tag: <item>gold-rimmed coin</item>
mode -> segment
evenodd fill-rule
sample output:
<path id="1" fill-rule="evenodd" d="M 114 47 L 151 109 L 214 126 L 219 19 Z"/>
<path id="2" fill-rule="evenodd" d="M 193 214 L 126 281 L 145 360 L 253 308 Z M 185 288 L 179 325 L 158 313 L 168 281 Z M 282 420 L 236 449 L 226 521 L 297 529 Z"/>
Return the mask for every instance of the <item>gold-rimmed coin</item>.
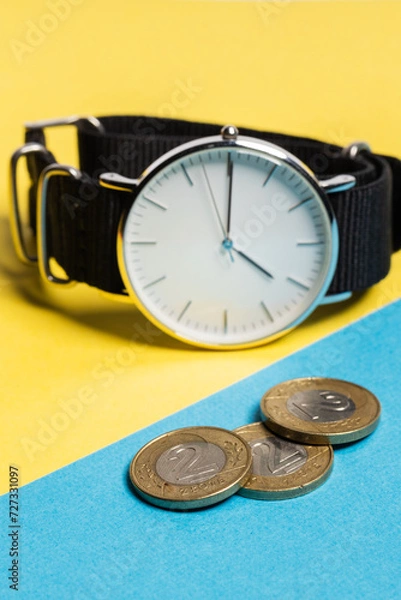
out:
<path id="1" fill-rule="evenodd" d="M 252 462 L 251 449 L 241 437 L 230 431 L 214 427 L 190 427 L 169 432 L 154 439 L 141 448 L 132 461 L 130 467 L 130 479 L 137 493 L 145 500 L 159 507 L 175 510 L 186 510 L 206 507 L 221 501 L 236 493 L 249 476 Z"/>
<path id="2" fill-rule="evenodd" d="M 263 423 L 258 422 L 240 427 L 235 430 L 251 447 L 253 460 L 250 478 L 243 484 L 238 493 L 249 498 L 264 500 L 278 500 L 292 498 L 302 495 L 312 491 L 324 483 L 330 475 L 333 464 L 333 448 L 329 445 L 317 446 L 298 444 L 279 437 L 265 427 Z"/>
<path id="3" fill-rule="evenodd" d="M 297 442 L 312 444 L 339 444 L 351 442 L 361 439 L 372 433 L 378 424 L 381 409 L 379 401 L 369 390 L 351 382 L 335 379 L 315 377 L 317 378 L 303 378 L 287 381 L 275 386 L 266 392 L 261 401 L 261 410 L 265 424 L 271 430 L 281 436 Z"/>

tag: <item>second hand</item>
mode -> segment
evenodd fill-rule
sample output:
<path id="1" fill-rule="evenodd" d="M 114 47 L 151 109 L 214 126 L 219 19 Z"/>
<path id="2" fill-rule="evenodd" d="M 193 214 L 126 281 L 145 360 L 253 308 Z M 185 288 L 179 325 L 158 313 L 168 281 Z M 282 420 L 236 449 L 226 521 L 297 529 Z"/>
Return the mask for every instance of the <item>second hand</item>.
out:
<path id="1" fill-rule="evenodd" d="M 233 243 L 229 238 L 227 232 L 224 227 L 223 221 L 222 221 L 220 213 L 218 209 L 217 204 L 207 173 L 206 169 L 204 164 L 202 162 L 202 167 L 203 171 L 207 184 L 209 192 L 216 215 L 224 237 L 222 244 L 224 248 L 228 251 L 231 261 L 234 262 L 234 258 L 232 254 L 232 247 Z"/>

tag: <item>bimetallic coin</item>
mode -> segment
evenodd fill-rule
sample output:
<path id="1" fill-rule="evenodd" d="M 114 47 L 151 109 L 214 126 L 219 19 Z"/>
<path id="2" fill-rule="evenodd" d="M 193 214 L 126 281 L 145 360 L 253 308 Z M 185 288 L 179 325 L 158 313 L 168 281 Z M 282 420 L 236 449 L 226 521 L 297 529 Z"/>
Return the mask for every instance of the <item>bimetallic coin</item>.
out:
<path id="1" fill-rule="evenodd" d="M 372 432 L 378 425 L 381 409 L 379 400 L 368 390 L 356 384 L 341 380 L 325 378 L 302 378 L 284 382 L 268 390 L 261 400 L 261 410 L 266 426 L 275 433 L 296 442 L 315 444 L 339 444 L 351 442 L 364 438 Z"/>
<path id="2" fill-rule="evenodd" d="M 130 466 L 130 477 L 135 490 L 142 498 L 159 507 L 175 510 L 184 510 L 202 508 L 219 502 L 236 493 L 249 476 L 252 462 L 252 455 L 250 447 L 239 435 L 226 430 L 213 427 L 190 427 L 170 432 L 154 439 L 144 446 L 133 459 Z"/>
<path id="3" fill-rule="evenodd" d="M 254 423 L 239 428 L 235 430 L 250 446 L 252 450 L 252 468 L 250 478 L 243 484 L 238 493 L 249 498 L 268 500 L 278 500 L 296 497 L 312 491 L 324 483 L 329 476 L 333 466 L 333 450 L 330 445 L 320 446 L 303 445 L 294 443 L 282 438 L 278 437 L 266 428 L 263 423 Z"/>

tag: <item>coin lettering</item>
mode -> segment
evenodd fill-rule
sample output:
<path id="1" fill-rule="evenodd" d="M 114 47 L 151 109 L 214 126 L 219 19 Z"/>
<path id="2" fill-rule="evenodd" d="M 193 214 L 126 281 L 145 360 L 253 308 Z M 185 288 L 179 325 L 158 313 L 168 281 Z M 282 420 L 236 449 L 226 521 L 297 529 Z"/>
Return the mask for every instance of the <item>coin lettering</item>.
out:
<path id="1" fill-rule="evenodd" d="M 194 426 L 175 430 L 156 437 L 143 446 L 132 459 L 129 470 L 131 482 L 136 493 L 143 499 L 156 506 L 172 510 L 186 510 L 204 508 L 226 499 L 237 492 L 239 488 L 250 477 L 252 461 L 252 452 L 245 440 L 237 434 L 222 428 L 203 426 Z"/>
<path id="2" fill-rule="evenodd" d="M 226 457 L 224 451 L 214 444 L 203 442 L 193 442 L 189 443 L 183 443 L 169 449 L 160 456 L 156 463 L 156 473 L 167 482 L 178 485 L 190 485 L 206 481 L 213 477 L 223 469 L 226 463 Z"/>
<path id="3" fill-rule="evenodd" d="M 252 449 L 253 465 L 252 470 L 253 474 L 260 476 L 274 476 L 287 475 L 297 471 L 307 462 L 307 452 L 302 446 L 273 437 L 250 441 L 249 443 Z"/>
<path id="4" fill-rule="evenodd" d="M 239 494 L 250 498 L 268 500 L 291 498 L 305 494 L 322 484 L 328 477 L 332 467 L 333 459 L 333 452 L 331 446 L 327 445 L 319 447 L 295 443 L 277 436 L 265 427 L 263 423 L 259 422 L 243 426 L 234 430 L 246 440 L 252 451 L 252 477 L 241 486 Z"/>
<path id="5" fill-rule="evenodd" d="M 287 381 L 280 386 L 281 395 L 278 394 L 276 386 L 265 392 L 261 402 L 261 411 L 267 427 L 280 436 L 298 443 L 321 445 L 350 443 L 363 438 L 372 433 L 379 423 L 381 409 L 379 400 L 373 393 L 363 387 L 348 381 L 318 377 L 306 377 Z"/>
<path id="6" fill-rule="evenodd" d="M 352 416 L 356 408 L 352 399 L 336 391 L 324 390 L 304 390 L 295 393 L 287 400 L 287 407 L 290 413 L 299 418 L 305 421 L 322 422 L 322 423 L 333 422 L 344 420 Z"/>

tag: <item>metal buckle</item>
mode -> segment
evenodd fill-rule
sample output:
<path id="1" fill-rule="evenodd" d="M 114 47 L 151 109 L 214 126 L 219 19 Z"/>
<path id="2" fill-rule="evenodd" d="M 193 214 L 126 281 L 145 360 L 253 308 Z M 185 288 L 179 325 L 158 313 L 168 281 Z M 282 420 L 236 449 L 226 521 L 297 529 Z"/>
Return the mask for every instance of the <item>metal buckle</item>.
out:
<path id="1" fill-rule="evenodd" d="M 100 133 L 104 134 L 105 132 L 104 126 L 101 123 L 96 117 L 91 116 L 81 117 L 76 115 L 72 115 L 72 116 L 41 120 L 31 122 L 27 122 L 24 124 L 26 131 L 39 130 L 51 127 L 55 127 L 72 125 L 79 126 L 81 123 L 86 122 L 93 126 Z"/>
<path id="2" fill-rule="evenodd" d="M 11 158 L 10 167 L 10 185 L 11 189 L 10 200 L 10 219 L 12 236 L 16 252 L 20 260 L 26 264 L 30 264 L 38 262 L 38 256 L 29 254 L 23 232 L 21 215 L 19 205 L 17 178 L 17 167 L 19 159 L 23 156 L 33 153 L 39 153 L 48 158 L 54 160 L 53 155 L 48 151 L 44 145 L 36 142 L 28 142 L 14 152 Z M 75 115 L 74 116 L 64 117 L 24 123 L 26 131 L 42 130 L 46 128 L 52 127 L 73 125 L 78 126 L 82 123 L 86 122 L 93 126 L 99 133 L 105 133 L 104 127 L 97 118 L 90 116 L 82 117 Z"/>
<path id="3" fill-rule="evenodd" d="M 342 148 L 341 155 L 346 158 L 354 159 L 362 152 L 371 152 L 371 148 L 367 142 L 361 141 L 354 141 L 346 147 Z"/>
<path id="4" fill-rule="evenodd" d="M 23 233 L 21 216 L 19 206 L 17 179 L 17 167 L 19 159 L 23 156 L 33 153 L 37 153 L 41 154 L 45 157 L 49 157 L 53 158 L 49 151 L 41 144 L 35 142 L 31 142 L 24 145 L 14 152 L 11 158 L 10 165 L 10 184 L 11 188 L 10 201 L 10 219 L 12 236 L 16 252 L 20 260 L 26 264 L 37 263 L 37 256 L 29 254 Z"/>
<path id="5" fill-rule="evenodd" d="M 73 167 L 66 165 L 61 165 L 54 163 L 43 170 L 40 177 L 38 189 L 37 218 L 38 257 L 38 264 L 41 276 L 46 280 L 52 283 L 59 284 L 69 284 L 74 282 L 69 278 L 59 278 L 51 272 L 50 263 L 50 258 L 47 246 L 47 231 L 46 227 L 47 221 L 46 217 L 47 211 L 47 192 L 49 180 L 56 175 L 67 176 L 71 176 L 75 179 L 81 178 L 81 172 Z"/>

